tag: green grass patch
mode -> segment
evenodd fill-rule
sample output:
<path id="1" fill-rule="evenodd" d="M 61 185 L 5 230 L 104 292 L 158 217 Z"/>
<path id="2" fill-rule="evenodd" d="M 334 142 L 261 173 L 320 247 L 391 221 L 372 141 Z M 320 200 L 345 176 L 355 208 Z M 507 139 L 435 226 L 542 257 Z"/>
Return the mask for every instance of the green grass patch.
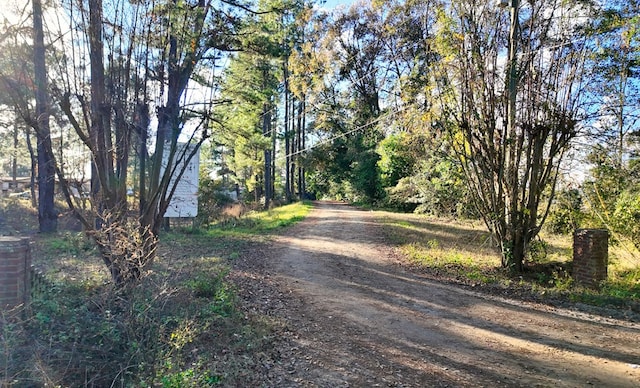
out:
<path id="1" fill-rule="evenodd" d="M 313 207 L 312 202 L 305 201 L 294 203 L 264 211 L 257 211 L 251 212 L 239 218 L 226 221 L 216 224 L 206 232 L 207 237 L 226 236 L 231 236 L 242 237 L 268 234 L 301 221 L 306 217 Z"/>
<path id="2" fill-rule="evenodd" d="M 48 235 L 44 235 L 41 241 L 46 245 L 49 252 L 59 254 L 67 254 L 76 256 L 88 254 L 95 250 L 95 244 L 82 232 L 63 232 L 58 234 Z"/>

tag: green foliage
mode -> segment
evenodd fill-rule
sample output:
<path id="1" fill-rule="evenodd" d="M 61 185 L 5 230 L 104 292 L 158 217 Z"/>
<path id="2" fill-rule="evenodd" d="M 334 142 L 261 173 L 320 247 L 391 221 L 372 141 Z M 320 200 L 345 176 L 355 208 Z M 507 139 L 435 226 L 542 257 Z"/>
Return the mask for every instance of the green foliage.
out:
<path id="1" fill-rule="evenodd" d="M 434 156 L 417 164 L 417 171 L 414 175 L 401 178 L 396 185 L 387 190 L 389 205 L 405 210 L 413 210 L 417 213 L 439 216 L 455 216 L 463 218 L 478 218 L 476 214 L 459 166 L 454 160 L 447 156 Z"/>
<path id="2" fill-rule="evenodd" d="M 351 183 L 360 200 L 365 203 L 375 203 L 383 197 L 383 192 L 377 163 L 380 157 L 372 150 L 364 150 L 358 154 L 356 158 L 351 164 L 350 169 L 352 173 Z"/>
<path id="3" fill-rule="evenodd" d="M 618 298 L 640 300 L 640 268 L 635 268 L 633 269 L 624 271 L 609 277 L 602 285 L 600 292 L 605 295 Z"/>
<path id="4" fill-rule="evenodd" d="M 536 239 L 538 240 L 533 240 L 529 243 L 528 248 L 527 257 L 529 261 L 535 263 L 539 263 L 545 261 L 547 257 L 548 244 L 542 239 Z"/>
<path id="5" fill-rule="evenodd" d="M 212 375 L 207 371 L 202 371 L 195 368 L 188 368 L 188 369 L 172 373 L 168 372 L 160 378 L 161 383 L 163 388 L 189 388 L 210 387 L 218 385 L 222 382 L 222 377 L 218 375 Z M 172 366 L 169 362 L 165 369 L 172 370 Z"/>
<path id="6" fill-rule="evenodd" d="M 186 286 L 192 291 L 195 297 L 209 299 L 210 303 L 205 308 L 214 314 L 223 317 L 229 317 L 235 309 L 236 297 L 229 284 L 224 281 L 224 277 L 227 275 L 228 271 L 223 271 L 218 274 L 201 273 L 197 274 L 195 278 L 191 279 L 186 282 Z"/>
<path id="7" fill-rule="evenodd" d="M 232 199 L 228 194 L 230 187 L 221 180 L 214 180 L 207 176 L 201 176 L 199 181 L 198 200 L 198 213 L 197 217 L 199 224 L 207 224 L 213 221 L 221 218 L 224 207 L 234 201 Z"/>
<path id="8" fill-rule="evenodd" d="M 619 233 L 626 237 L 630 238 L 636 247 L 640 248 L 640 193 L 631 191 L 624 191 L 617 199 L 612 219 L 612 223 L 617 233 Z"/>
<path id="9" fill-rule="evenodd" d="M 580 226 L 585 215 L 582 209 L 582 196 L 579 190 L 575 189 L 568 189 L 562 191 L 557 194 L 551 209 L 546 223 L 546 227 L 551 233 L 560 234 L 567 234 L 571 233 Z"/>
<path id="10" fill-rule="evenodd" d="M 324 197 L 366 204 L 373 204 L 379 202 L 384 196 L 378 164 L 380 157 L 375 151 L 375 133 L 368 136 L 362 135 L 351 136 L 344 138 L 338 138 L 328 147 L 320 147 L 314 151 L 311 160 L 313 171 L 309 177 L 309 188 L 320 198 Z"/>
<path id="11" fill-rule="evenodd" d="M 593 166 L 590 171 L 591 179 L 583 184 L 585 197 L 589 206 L 586 222 L 598 227 L 605 227 L 611 230 L 614 238 L 623 238 L 630 239 L 636 246 L 640 247 L 640 210 L 640 179 L 636 171 L 638 164 L 632 161 L 622 164 L 617 163 L 610 149 L 598 145 L 588 157 Z"/>
<path id="12" fill-rule="evenodd" d="M 610 150 L 605 147 L 599 145 L 594 147 L 588 156 L 587 161 L 593 166 L 589 172 L 591 179 L 586 181 L 583 185 L 585 197 L 592 211 L 600 213 L 605 219 L 609 217 L 613 211 L 617 198 L 631 182 L 629 180 L 630 176 L 623 166 L 618 164 Z"/>
<path id="13" fill-rule="evenodd" d="M 380 156 L 378 164 L 382 186 L 387 187 L 395 186 L 401 178 L 410 176 L 413 172 L 414 166 L 418 160 L 415 154 L 411 149 L 412 138 L 406 131 L 401 133 L 389 135 L 379 143 L 377 151 Z"/>
<path id="14" fill-rule="evenodd" d="M 75 232 L 64 232 L 54 236 L 48 237 L 47 239 L 48 249 L 53 252 L 70 254 L 74 256 L 85 255 L 91 250 L 95 249 L 95 245 L 91 240 L 87 238 L 85 234 L 81 232 L 73 233 Z"/>

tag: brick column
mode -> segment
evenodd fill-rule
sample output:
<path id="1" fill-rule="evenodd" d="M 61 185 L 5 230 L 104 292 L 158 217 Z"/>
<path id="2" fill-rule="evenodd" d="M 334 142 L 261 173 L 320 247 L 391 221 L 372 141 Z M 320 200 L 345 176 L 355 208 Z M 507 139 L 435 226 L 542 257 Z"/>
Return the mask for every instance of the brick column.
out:
<path id="1" fill-rule="evenodd" d="M 29 240 L 24 238 L 5 236 L 0 236 L 0 308 L 5 309 L 9 309 L 28 302 L 30 291 L 30 274 L 31 258 L 29 244 Z"/>
<path id="2" fill-rule="evenodd" d="M 579 229 L 574 232 L 573 255 L 573 279 L 579 284 L 591 288 L 598 288 L 601 281 L 607 279 L 608 251 L 608 231 L 603 229 Z"/>

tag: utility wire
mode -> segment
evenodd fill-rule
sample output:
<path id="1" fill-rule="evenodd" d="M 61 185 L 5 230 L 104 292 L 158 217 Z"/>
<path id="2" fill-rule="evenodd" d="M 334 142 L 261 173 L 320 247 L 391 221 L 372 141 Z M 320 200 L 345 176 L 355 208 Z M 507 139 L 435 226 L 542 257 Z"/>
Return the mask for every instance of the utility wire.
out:
<path id="1" fill-rule="evenodd" d="M 367 128 L 390 117 L 395 116 L 405 111 L 414 106 L 419 104 L 416 102 L 403 106 L 401 109 L 387 113 L 376 118 L 351 130 L 330 137 L 317 142 L 312 145 L 308 146 L 301 150 L 288 154 L 279 156 L 276 160 L 280 160 L 284 158 L 298 155 L 309 151 L 319 146 L 333 141 L 340 138 L 345 137 L 351 134 Z"/>

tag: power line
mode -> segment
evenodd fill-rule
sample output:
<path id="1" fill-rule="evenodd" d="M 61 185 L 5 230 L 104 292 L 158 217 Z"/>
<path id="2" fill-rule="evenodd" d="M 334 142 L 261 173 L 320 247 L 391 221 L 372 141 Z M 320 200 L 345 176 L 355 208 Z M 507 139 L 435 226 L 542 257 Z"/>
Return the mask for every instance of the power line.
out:
<path id="1" fill-rule="evenodd" d="M 353 129 L 322 140 L 302 149 L 292 153 L 280 156 L 275 160 L 280 160 L 284 158 L 295 156 L 311 150 L 319 146 L 333 141 L 340 138 L 345 137 L 351 134 L 367 128 L 392 116 L 397 115 L 405 111 L 414 106 L 417 106 L 417 102 L 403 106 L 401 109 L 379 116 L 372 120 Z"/>

